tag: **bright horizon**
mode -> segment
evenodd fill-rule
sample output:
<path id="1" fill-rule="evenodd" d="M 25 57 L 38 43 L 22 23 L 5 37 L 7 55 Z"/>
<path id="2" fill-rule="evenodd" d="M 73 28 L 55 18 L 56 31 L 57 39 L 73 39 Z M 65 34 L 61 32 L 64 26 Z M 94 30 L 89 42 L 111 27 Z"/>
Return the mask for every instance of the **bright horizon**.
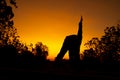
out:
<path id="1" fill-rule="evenodd" d="M 85 48 L 84 45 L 87 41 L 94 37 L 101 37 L 103 34 L 106 27 L 112 26 L 117 24 L 120 23 L 120 9 L 119 11 L 120 5 L 119 6 L 120 0 L 90 0 L 92 1 L 88 0 L 17 0 L 18 9 L 14 9 L 15 16 L 14 19 L 15 27 L 16 27 L 18 31 L 18 35 L 20 36 L 20 40 L 28 44 L 32 43 L 34 44 L 38 42 L 41 42 L 48 47 L 49 51 L 49 55 L 48 58 L 53 60 L 56 57 L 60 50 L 63 42 L 66 36 L 73 34 L 76 34 L 78 30 L 78 24 L 80 20 L 80 17 L 83 16 L 83 38 L 81 48 L 81 53 L 83 52 Z M 65 58 L 68 58 L 68 55 L 66 54 Z"/>

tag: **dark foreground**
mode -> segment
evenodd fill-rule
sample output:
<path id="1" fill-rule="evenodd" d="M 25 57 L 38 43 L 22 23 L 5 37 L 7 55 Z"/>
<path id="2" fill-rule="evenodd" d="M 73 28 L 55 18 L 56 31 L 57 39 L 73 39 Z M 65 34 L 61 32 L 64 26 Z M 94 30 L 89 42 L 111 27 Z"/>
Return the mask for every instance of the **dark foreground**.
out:
<path id="1" fill-rule="evenodd" d="M 0 80 L 6 80 L 4 79 L 11 80 L 9 79 L 22 80 L 29 80 L 27 79 L 34 80 L 66 80 L 64 79 L 69 80 L 69 79 L 72 80 L 92 80 L 90 79 L 95 80 L 120 80 L 120 71 L 119 69 L 120 67 L 116 65 L 115 66 L 111 65 L 103 65 L 105 66 L 97 65 L 98 66 L 94 65 L 79 65 L 79 68 L 78 66 L 74 66 L 68 65 L 70 64 L 56 66 L 52 64 L 45 64 L 47 65 L 42 66 L 44 65 L 38 67 L 37 65 L 37 67 L 23 66 L 0 66 Z"/>

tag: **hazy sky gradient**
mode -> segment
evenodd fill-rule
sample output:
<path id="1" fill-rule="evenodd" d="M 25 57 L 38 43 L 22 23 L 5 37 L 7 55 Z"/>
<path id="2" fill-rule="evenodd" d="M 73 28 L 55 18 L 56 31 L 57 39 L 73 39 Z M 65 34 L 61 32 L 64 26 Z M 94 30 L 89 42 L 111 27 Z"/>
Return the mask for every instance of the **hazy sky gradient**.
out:
<path id="1" fill-rule="evenodd" d="M 49 50 L 49 58 L 50 58 L 54 59 L 55 57 L 59 52 L 65 37 L 66 36 L 72 34 L 76 34 L 78 30 L 78 25 L 80 18 L 81 14 L 83 17 L 83 40 L 81 48 L 81 53 L 84 49 L 84 43 L 91 39 L 93 37 L 99 37 L 103 35 L 104 30 L 107 26 L 111 26 L 116 25 L 119 23 L 120 23 L 120 0 L 17 0 L 17 2 L 18 8 L 14 10 L 15 14 L 15 19 L 14 17 L 15 24 L 15 28 L 16 26 L 18 30 L 18 34 L 19 34 L 22 41 L 28 43 L 26 44 L 32 43 L 34 44 L 39 41 L 48 46 Z"/>

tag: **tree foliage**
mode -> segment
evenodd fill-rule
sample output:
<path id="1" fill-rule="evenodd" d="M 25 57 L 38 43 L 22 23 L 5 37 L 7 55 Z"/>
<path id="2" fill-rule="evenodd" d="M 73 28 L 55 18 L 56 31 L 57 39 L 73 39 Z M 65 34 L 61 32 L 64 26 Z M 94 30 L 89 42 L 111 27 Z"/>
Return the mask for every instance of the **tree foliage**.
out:
<path id="1" fill-rule="evenodd" d="M 35 53 L 36 51 L 35 55 L 40 57 L 44 59 L 46 59 L 48 55 L 48 48 L 45 44 L 44 46 L 41 42 L 39 42 L 35 44 Z"/>
<path id="2" fill-rule="evenodd" d="M 101 60 L 102 58 L 102 61 L 112 62 L 115 61 L 119 61 L 120 57 L 119 58 L 120 54 L 120 44 L 119 46 L 120 42 L 120 25 L 118 24 L 117 26 L 107 27 L 106 28 L 104 31 L 104 35 L 99 39 L 100 38 L 93 38 L 89 41 L 86 43 L 85 44 L 86 48 L 87 46 L 88 51 L 93 50 L 95 56 L 100 58 Z M 89 56 L 93 53 L 91 52 L 87 52 L 88 53 L 87 56 Z M 84 54 L 86 56 L 86 51 L 85 49 Z"/>
<path id="3" fill-rule="evenodd" d="M 17 30 L 14 26 L 14 24 L 13 20 L 14 14 L 12 9 L 12 5 L 15 5 L 13 6 L 17 7 L 16 4 L 15 0 L 9 0 L 9 6 L 6 0 L 0 0 L 0 44 L 4 45 L 13 44 L 15 41 L 16 43 L 16 41 L 19 36 L 17 36 Z"/>

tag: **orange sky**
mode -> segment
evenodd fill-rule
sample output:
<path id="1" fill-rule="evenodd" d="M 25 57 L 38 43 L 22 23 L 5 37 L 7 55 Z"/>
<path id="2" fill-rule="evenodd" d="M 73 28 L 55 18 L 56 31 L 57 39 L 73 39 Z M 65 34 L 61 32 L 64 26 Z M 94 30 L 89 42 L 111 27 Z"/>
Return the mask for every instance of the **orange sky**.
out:
<path id="1" fill-rule="evenodd" d="M 120 0 L 17 0 L 17 2 L 18 8 L 14 10 L 15 16 L 14 18 L 15 26 L 17 29 L 20 36 L 20 40 L 21 38 L 22 42 L 26 42 L 27 44 L 32 43 L 34 44 L 38 42 L 38 41 L 48 46 L 49 50 L 49 54 L 48 58 L 52 59 L 56 58 L 55 57 L 59 52 L 65 37 L 66 36 L 72 34 L 76 34 L 78 30 L 78 25 L 80 18 L 81 14 L 83 17 L 83 41 L 81 47 L 81 52 L 85 49 L 84 47 L 84 43 L 91 39 L 93 37 L 99 37 L 103 35 L 104 29 L 108 26 L 112 26 L 118 24 L 116 23 L 120 23 L 120 4 L 119 6 Z"/>

